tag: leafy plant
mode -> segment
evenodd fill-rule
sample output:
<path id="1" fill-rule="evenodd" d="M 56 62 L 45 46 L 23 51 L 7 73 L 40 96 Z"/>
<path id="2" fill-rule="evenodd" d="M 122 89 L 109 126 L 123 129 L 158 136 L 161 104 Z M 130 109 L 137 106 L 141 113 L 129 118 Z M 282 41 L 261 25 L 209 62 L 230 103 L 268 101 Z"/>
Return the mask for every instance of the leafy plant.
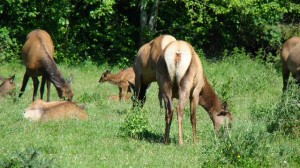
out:
<path id="1" fill-rule="evenodd" d="M 145 111 L 139 108 L 136 108 L 129 110 L 120 128 L 120 135 L 133 137 L 134 138 L 142 138 L 144 134 L 149 132 L 148 127 L 149 129 L 149 121 L 147 117 L 145 115 Z"/>

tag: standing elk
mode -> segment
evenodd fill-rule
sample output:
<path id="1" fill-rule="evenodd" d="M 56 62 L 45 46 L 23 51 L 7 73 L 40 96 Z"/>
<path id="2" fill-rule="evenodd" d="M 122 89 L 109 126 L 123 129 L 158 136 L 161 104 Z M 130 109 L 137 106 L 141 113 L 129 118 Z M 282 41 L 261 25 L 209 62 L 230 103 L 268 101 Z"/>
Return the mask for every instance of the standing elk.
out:
<path id="1" fill-rule="evenodd" d="M 232 119 L 231 113 L 227 111 L 227 107 L 222 105 L 222 104 L 209 84 L 203 71 L 202 65 L 198 55 L 190 44 L 184 41 L 173 41 L 165 49 L 157 62 L 156 71 L 156 78 L 165 104 L 166 112 L 165 116 L 166 124 L 164 138 L 164 143 L 169 143 L 170 141 L 169 137 L 171 124 L 173 116 L 173 97 L 178 99 L 177 113 L 179 136 L 179 144 L 183 146 L 183 132 L 182 123 L 184 110 L 189 98 L 190 102 L 190 119 L 192 126 L 194 143 L 197 143 L 196 128 L 196 114 L 198 103 L 202 105 L 209 114 L 210 117 L 213 122 L 215 129 L 218 130 L 221 124 L 224 124 L 225 119 L 228 119 L 230 123 Z"/>
<path id="2" fill-rule="evenodd" d="M 39 82 L 38 77 L 42 75 L 42 81 L 40 89 L 40 93 L 41 99 L 43 99 L 44 87 L 47 81 L 47 101 L 50 101 L 50 90 L 51 82 L 53 83 L 57 91 L 59 97 L 62 99 L 72 100 L 73 94 L 71 87 L 71 82 L 74 76 L 71 76 L 70 80 L 66 81 L 63 76 L 58 69 L 56 64 L 54 60 L 54 49 L 53 42 L 50 36 L 46 31 L 38 29 L 31 32 L 27 35 L 27 39 L 22 49 L 22 60 L 26 67 L 26 71 L 24 75 L 23 82 L 19 96 L 21 97 L 26 87 L 28 81 L 30 76 L 32 78 L 34 87 L 33 96 L 32 100 L 34 101 L 36 98 Z"/>
<path id="3" fill-rule="evenodd" d="M 25 110 L 24 117 L 25 118 L 26 118 L 33 121 L 41 121 L 41 122 L 53 120 L 70 119 L 75 118 L 79 119 L 84 120 L 88 118 L 88 114 L 83 110 L 83 107 L 79 106 L 73 102 L 67 101 L 60 101 L 46 102 L 40 99 L 39 99 L 35 101 Z"/>
<path id="4" fill-rule="evenodd" d="M 8 78 L 3 78 L 5 77 L 0 76 L 0 81 L 1 79 L 2 83 L 0 86 L 0 94 L 3 98 L 4 97 L 7 95 L 12 95 L 14 94 L 15 86 L 14 80 L 15 76 L 16 75 L 12 75 L 12 76 Z"/>
<path id="5" fill-rule="evenodd" d="M 283 91 L 285 91 L 287 87 L 288 80 L 291 72 L 293 77 L 296 79 L 297 83 L 300 83 L 300 38 L 298 37 L 292 37 L 283 44 L 281 55 L 282 66 L 283 84 Z"/>
<path id="6" fill-rule="evenodd" d="M 124 70 L 123 70 L 116 74 L 112 74 L 111 71 L 107 70 L 101 75 L 99 82 L 100 83 L 106 82 L 106 81 L 110 83 L 118 86 L 119 90 L 119 100 L 124 100 L 132 98 L 131 97 L 130 91 L 131 92 L 130 86 L 130 82 L 133 86 L 135 82 L 135 75 L 132 67 L 131 67 Z M 112 99 L 113 99 L 117 98 L 114 96 L 109 97 Z"/>
<path id="7" fill-rule="evenodd" d="M 150 85 L 151 83 L 156 81 L 156 63 L 159 57 L 164 49 L 169 43 L 174 41 L 176 40 L 173 36 L 169 35 L 161 35 L 156 38 L 148 43 L 144 44 L 139 50 L 134 62 L 133 68 L 136 76 L 135 81 L 134 97 L 138 100 L 134 100 L 133 107 L 137 107 L 138 101 L 139 103 L 140 101 L 142 108 L 146 100 L 146 91 Z M 159 93 L 158 95 L 160 102 L 162 108 L 161 94 Z"/>

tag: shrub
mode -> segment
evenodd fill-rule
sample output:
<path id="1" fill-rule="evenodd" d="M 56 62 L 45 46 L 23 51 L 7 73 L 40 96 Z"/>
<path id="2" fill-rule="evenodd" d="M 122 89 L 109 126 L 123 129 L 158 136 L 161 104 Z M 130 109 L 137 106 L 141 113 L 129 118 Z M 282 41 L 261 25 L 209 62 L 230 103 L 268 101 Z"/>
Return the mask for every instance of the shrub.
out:
<path id="1" fill-rule="evenodd" d="M 149 121 L 147 117 L 145 115 L 145 111 L 142 109 L 138 108 L 134 108 L 134 109 L 129 110 L 126 116 L 123 124 L 121 125 L 120 130 L 120 135 L 124 136 L 128 136 L 139 139 L 145 136 L 143 135 L 149 133 L 148 126 L 149 128 Z"/>
<path id="2" fill-rule="evenodd" d="M 1 28 L 0 29 L 0 42 L 1 40 L 0 49 L 1 56 L 0 59 L 0 63 L 4 62 L 5 61 L 14 61 L 18 60 L 19 56 L 20 47 L 19 47 L 15 38 L 11 38 L 10 35 L 9 29 L 5 27 Z"/>

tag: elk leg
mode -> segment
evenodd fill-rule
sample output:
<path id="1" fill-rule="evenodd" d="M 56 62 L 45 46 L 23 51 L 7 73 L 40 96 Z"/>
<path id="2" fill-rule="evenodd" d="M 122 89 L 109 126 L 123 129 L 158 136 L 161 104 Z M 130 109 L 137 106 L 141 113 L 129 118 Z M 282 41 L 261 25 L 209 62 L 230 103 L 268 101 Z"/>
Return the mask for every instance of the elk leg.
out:
<path id="1" fill-rule="evenodd" d="M 283 82 L 283 89 L 284 93 L 287 87 L 288 80 L 290 72 L 287 66 L 287 63 L 285 62 L 282 63 L 282 68 Z"/>
<path id="2" fill-rule="evenodd" d="M 199 99 L 198 97 L 194 96 L 193 97 L 191 101 L 190 100 L 191 113 L 190 120 L 192 125 L 192 129 L 193 133 L 194 143 L 197 143 L 196 125 L 196 115 L 197 107 Z"/>
<path id="3" fill-rule="evenodd" d="M 122 89 L 123 88 L 119 87 L 119 101 L 123 100 L 122 99 Z"/>
<path id="4" fill-rule="evenodd" d="M 19 95 L 20 98 L 22 96 L 25 90 L 27 84 L 30 76 L 25 72 L 23 79 L 22 85 Z"/>
<path id="5" fill-rule="evenodd" d="M 181 89 L 179 89 L 179 99 L 177 109 L 178 126 L 179 133 L 178 131 L 179 137 L 179 145 L 183 145 L 183 128 L 182 123 L 184 111 L 184 107 L 186 106 L 187 101 L 189 98 L 189 91 L 185 91 Z"/>
<path id="6" fill-rule="evenodd" d="M 33 102 L 36 98 L 37 92 L 39 84 L 39 82 L 38 77 L 32 77 L 34 87 L 33 98 Z"/>
<path id="7" fill-rule="evenodd" d="M 47 84 L 47 102 L 51 101 L 50 100 L 50 95 L 51 81 L 48 79 L 46 80 Z"/>
<path id="8" fill-rule="evenodd" d="M 45 75 L 43 75 L 42 78 L 40 89 L 40 98 L 43 99 L 44 90 L 45 84 L 47 79 Z"/>
<path id="9" fill-rule="evenodd" d="M 149 84 L 143 84 L 142 82 L 140 89 L 138 97 L 138 99 L 141 103 L 141 107 L 143 107 L 146 100 L 146 93 L 147 89 L 149 86 Z"/>
<path id="10" fill-rule="evenodd" d="M 121 93 L 120 98 L 120 100 L 126 100 L 126 95 L 128 91 L 128 85 L 126 84 L 122 84 L 121 90 L 120 95 Z"/>
<path id="11" fill-rule="evenodd" d="M 166 125 L 165 128 L 164 143 L 166 144 L 170 143 L 170 137 L 169 139 L 170 129 L 171 125 L 173 116 L 173 106 L 171 97 L 164 96 L 165 108 L 166 109 L 165 118 Z"/>

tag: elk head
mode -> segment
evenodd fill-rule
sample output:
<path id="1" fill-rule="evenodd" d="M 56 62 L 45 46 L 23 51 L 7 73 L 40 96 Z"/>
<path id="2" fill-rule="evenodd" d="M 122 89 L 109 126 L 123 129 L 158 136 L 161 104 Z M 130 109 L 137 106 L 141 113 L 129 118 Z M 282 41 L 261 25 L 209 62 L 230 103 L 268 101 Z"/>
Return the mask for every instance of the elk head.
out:
<path id="1" fill-rule="evenodd" d="M 57 88 L 58 95 L 60 98 L 65 100 L 66 98 L 69 101 L 71 101 L 74 95 L 74 94 L 71 88 L 71 84 L 73 79 L 73 75 L 71 75 L 70 79 L 63 84 L 59 89 Z"/>
<path id="2" fill-rule="evenodd" d="M 107 81 L 107 75 L 111 73 L 111 71 L 110 70 L 106 70 L 101 76 L 99 82 L 99 83 L 103 83 L 103 82 Z"/>

